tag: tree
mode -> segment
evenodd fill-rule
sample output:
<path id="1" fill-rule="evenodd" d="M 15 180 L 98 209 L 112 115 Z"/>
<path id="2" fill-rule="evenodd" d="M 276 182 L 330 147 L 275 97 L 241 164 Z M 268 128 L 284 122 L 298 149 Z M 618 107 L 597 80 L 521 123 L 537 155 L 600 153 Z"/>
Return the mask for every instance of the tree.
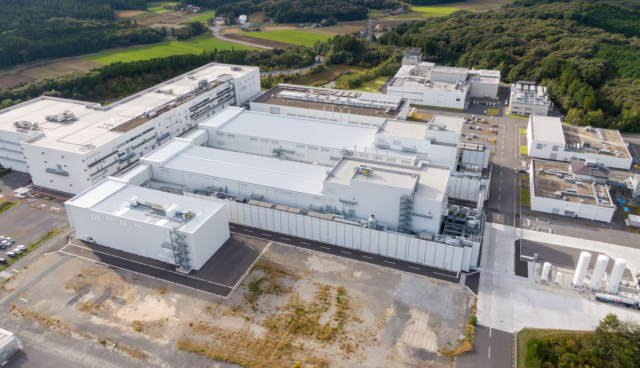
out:
<path id="1" fill-rule="evenodd" d="M 29 56 L 29 52 L 27 50 L 23 50 L 18 53 L 21 55 L 21 56 L 24 63 L 29 63 L 30 59 Z"/>
<path id="2" fill-rule="evenodd" d="M 227 14 L 226 24 L 229 25 L 233 25 L 235 22 L 235 15 L 233 11 L 232 11 Z"/>
<path id="3" fill-rule="evenodd" d="M 583 102 L 584 108 L 584 109 L 588 111 L 592 111 L 596 110 L 597 106 L 596 96 L 593 94 L 584 99 L 584 104 Z"/>

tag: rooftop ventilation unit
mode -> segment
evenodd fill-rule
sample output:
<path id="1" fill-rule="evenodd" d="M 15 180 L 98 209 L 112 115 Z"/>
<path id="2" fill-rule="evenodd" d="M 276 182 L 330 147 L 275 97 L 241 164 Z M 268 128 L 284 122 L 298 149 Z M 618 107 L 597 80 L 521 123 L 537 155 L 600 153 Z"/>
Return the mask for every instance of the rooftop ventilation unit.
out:
<path id="1" fill-rule="evenodd" d="M 53 115 L 48 115 L 44 118 L 48 121 L 53 122 L 65 122 L 76 121 L 77 119 L 74 114 L 74 113 L 68 110 L 66 110 L 61 113 Z"/>

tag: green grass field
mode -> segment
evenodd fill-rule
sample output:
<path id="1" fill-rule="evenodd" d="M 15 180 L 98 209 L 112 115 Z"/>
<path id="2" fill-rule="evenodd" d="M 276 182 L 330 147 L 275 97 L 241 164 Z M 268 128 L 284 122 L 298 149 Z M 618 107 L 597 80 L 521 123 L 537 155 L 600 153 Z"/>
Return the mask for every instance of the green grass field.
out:
<path id="1" fill-rule="evenodd" d="M 255 49 L 250 47 L 226 42 L 213 38 L 208 35 L 193 38 L 186 41 L 173 42 L 169 43 L 168 42 L 120 50 L 108 51 L 82 57 L 86 60 L 101 63 L 106 65 L 120 61 L 127 62 L 157 58 L 167 57 L 172 55 L 199 54 L 204 50 L 212 50 L 217 48 L 219 50 L 231 50 L 232 48 L 236 50 Z"/>
<path id="2" fill-rule="evenodd" d="M 353 89 L 354 91 L 369 92 L 377 93 L 378 90 L 384 83 L 389 77 L 379 77 L 368 82 L 362 85 L 357 88 Z M 358 75 L 354 73 L 347 75 L 343 75 L 335 80 L 336 88 L 343 89 L 348 89 L 347 84 L 348 80 L 355 79 Z"/>
<path id="3" fill-rule="evenodd" d="M 199 22 L 204 23 L 206 24 L 208 19 L 213 18 L 215 18 L 215 10 L 211 10 L 213 11 L 209 11 L 201 13 L 200 14 L 199 16 L 192 18 L 187 21 L 187 23 L 194 22 Z"/>
<path id="4" fill-rule="evenodd" d="M 439 6 L 429 6 L 427 7 L 412 7 L 411 10 L 419 13 L 423 17 L 432 17 L 445 16 L 462 9 L 449 7 Z"/>
<path id="5" fill-rule="evenodd" d="M 525 206 L 530 207 L 531 205 L 530 193 L 530 189 L 521 188 L 520 192 L 520 202 L 521 206 Z"/>
<path id="6" fill-rule="evenodd" d="M 181 4 L 178 2 L 167 2 L 159 1 L 157 2 L 148 2 L 147 5 L 147 11 L 158 13 L 163 13 L 164 11 L 163 5 L 168 5 L 173 6 Z"/>
<path id="7" fill-rule="evenodd" d="M 263 32 L 247 32 L 239 33 L 242 35 L 257 38 L 274 41 L 310 47 L 313 47 L 317 41 L 326 41 L 332 37 L 330 36 L 318 34 L 295 30 L 281 30 L 283 31 Z"/>

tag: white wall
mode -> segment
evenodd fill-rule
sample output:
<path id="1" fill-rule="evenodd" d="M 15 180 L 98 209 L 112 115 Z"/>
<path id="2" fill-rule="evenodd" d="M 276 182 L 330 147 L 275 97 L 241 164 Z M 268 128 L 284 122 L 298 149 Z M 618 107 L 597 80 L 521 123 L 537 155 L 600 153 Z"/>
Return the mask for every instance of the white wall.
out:
<path id="1" fill-rule="evenodd" d="M 443 91 L 433 90 L 417 87 L 397 87 L 389 85 L 387 88 L 387 94 L 392 95 L 400 96 L 404 98 L 409 99 L 412 104 L 452 108 L 460 109 L 464 109 L 466 96 L 466 92 L 462 91 Z"/>
<path id="2" fill-rule="evenodd" d="M 485 178 L 475 178 L 467 176 L 460 176 L 452 175 L 449 180 L 447 192 L 449 197 L 471 201 L 478 201 L 480 192 L 488 192 L 489 179 Z"/>
<path id="3" fill-rule="evenodd" d="M 333 106 L 333 110 L 330 108 L 325 111 L 321 110 L 310 109 L 261 103 L 251 102 L 250 107 L 251 111 L 263 112 L 277 115 L 292 116 L 306 118 L 314 118 L 322 120 L 347 123 L 356 123 L 360 125 L 371 126 L 381 126 L 387 118 L 385 117 L 368 116 L 349 114 L 349 106 L 337 105 Z M 409 106 L 407 102 L 404 109 L 398 112 L 398 116 L 401 120 L 407 118 Z"/>
<path id="4" fill-rule="evenodd" d="M 470 98 L 489 98 L 494 99 L 498 98 L 499 83 L 492 84 L 490 83 L 484 83 L 471 81 L 470 86 Z"/>
<path id="5" fill-rule="evenodd" d="M 484 169 L 488 168 L 490 157 L 490 150 L 486 149 L 483 151 L 477 151 L 463 150 L 462 153 L 462 163 L 461 163 L 463 167 L 470 166 L 477 166 Z"/>
<path id="6" fill-rule="evenodd" d="M 479 250 L 479 243 L 471 247 L 458 247 L 419 239 L 415 237 L 392 232 L 387 232 L 299 215 L 230 201 L 226 201 L 211 197 L 202 196 L 191 193 L 185 193 L 186 196 L 219 202 L 227 202 L 229 206 L 229 222 L 240 224 L 328 243 L 346 248 L 355 249 L 416 263 L 454 271 L 469 271 L 469 266 L 477 266 L 477 254 Z"/>

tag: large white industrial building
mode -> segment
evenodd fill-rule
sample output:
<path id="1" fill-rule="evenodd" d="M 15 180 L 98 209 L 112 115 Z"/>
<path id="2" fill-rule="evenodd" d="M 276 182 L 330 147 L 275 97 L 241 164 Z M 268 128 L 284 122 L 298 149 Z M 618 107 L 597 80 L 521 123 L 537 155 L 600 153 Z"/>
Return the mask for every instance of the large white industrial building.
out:
<path id="1" fill-rule="evenodd" d="M 632 158 L 619 132 L 614 130 L 566 125 L 562 125 L 560 118 L 554 117 L 531 115 L 529 119 L 527 132 L 528 146 L 528 155 L 533 158 L 562 161 L 568 162 L 573 159 L 588 160 L 612 168 L 629 169 L 632 163 Z"/>
<path id="2" fill-rule="evenodd" d="M 616 209 L 610 196 L 607 186 L 602 182 L 603 176 L 607 175 L 607 169 L 594 165 L 586 166 L 577 161 L 570 163 L 535 160 L 531 160 L 530 173 L 531 210 L 571 217 L 576 217 L 605 222 L 610 222 Z M 589 170 L 584 170 L 585 166 Z"/>
<path id="3" fill-rule="evenodd" d="M 343 156 L 333 168 L 310 164 L 197 146 L 189 139 L 174 139 L 173 141 L 141 159 L 141 164 L 149 167 L 147 172 L 139 171 L 137 182 L 145 182 L 151 178 L 150 187 L 159 189 L 179 192 L 214 193 L 237 200 L 253 200 L 296 208 L 302 211 L 314 211 L 331 214 L 348 219 L 365 219 L 374 214 L 382 227 L 394 231 L 439 234 L 447 202 L 446 192 L 450 173 L 450 167 L 423 163 L 419 166 L 409 166 Z"/>
<path id="4" fill-rule="evenodd" d="M 409 101 L 399 96 L 394 96 L 386 94 L 371 93 L 302 86 L 283 84 L 279 84 L 251 101 L 250 105 L 251 111 L 264 112 L 279 115 L 345 123 L 380 126 L 386 119 L 394 119 L 405 120 L 409 112 Z"/>
<path id="5" fill-rule="evenodd" d="M 516 83 L 511 84 L 510 96 L 508 112 L 510 114 L 526 116 L 533 115 L 539 115 L 546 116 L 553 111 L 553 104 L 547 93 L 547 88 L 542 86 L 538 86 L 533 82 L 527 82 L 521 81 Z"/>
<path id="6" fill-rule="evenodd" d="M 210 64 L 102 108 L 99 104 L 49 97 L 40 97 L 0 111 L 0 164 L 18 171 L 29 172 L 35 185 L 67 193 L 79 193 L 111 175 L 119 173 L 133 165 L 142 156 L 170 139 L 192 129 L 201 121 L 231 105 L 239 105 L 250 100 L 260 92 L 259 68 L 255 67 Z"/>
<path id="7" fill-rule="evenodd" d="M 436 66 L 436 63 L 422 62 L 420 51 L 404 52 L 403 65 L 387 87 L 387 94 L 402 97 L 409 100 L 411 104 L 460 109 L 465 109 L 472 99 L 483 99 L 496 100 L 498 96 L 500 77 L 500 71 L 494 70 L 470 70 L 466 68 Z"/>
<path id="8" fill-rule="evenodd" d="M 94 243 L 176 265 L 177 271 L 186 272 L 200 269 L 230 237 L 228 224 L 226 204 L 207 201 L 159 191 L 128 184 L 127 179 L 108 178 L 64 203 L 70 222 L 75 228 L 78 239 Z"/>

